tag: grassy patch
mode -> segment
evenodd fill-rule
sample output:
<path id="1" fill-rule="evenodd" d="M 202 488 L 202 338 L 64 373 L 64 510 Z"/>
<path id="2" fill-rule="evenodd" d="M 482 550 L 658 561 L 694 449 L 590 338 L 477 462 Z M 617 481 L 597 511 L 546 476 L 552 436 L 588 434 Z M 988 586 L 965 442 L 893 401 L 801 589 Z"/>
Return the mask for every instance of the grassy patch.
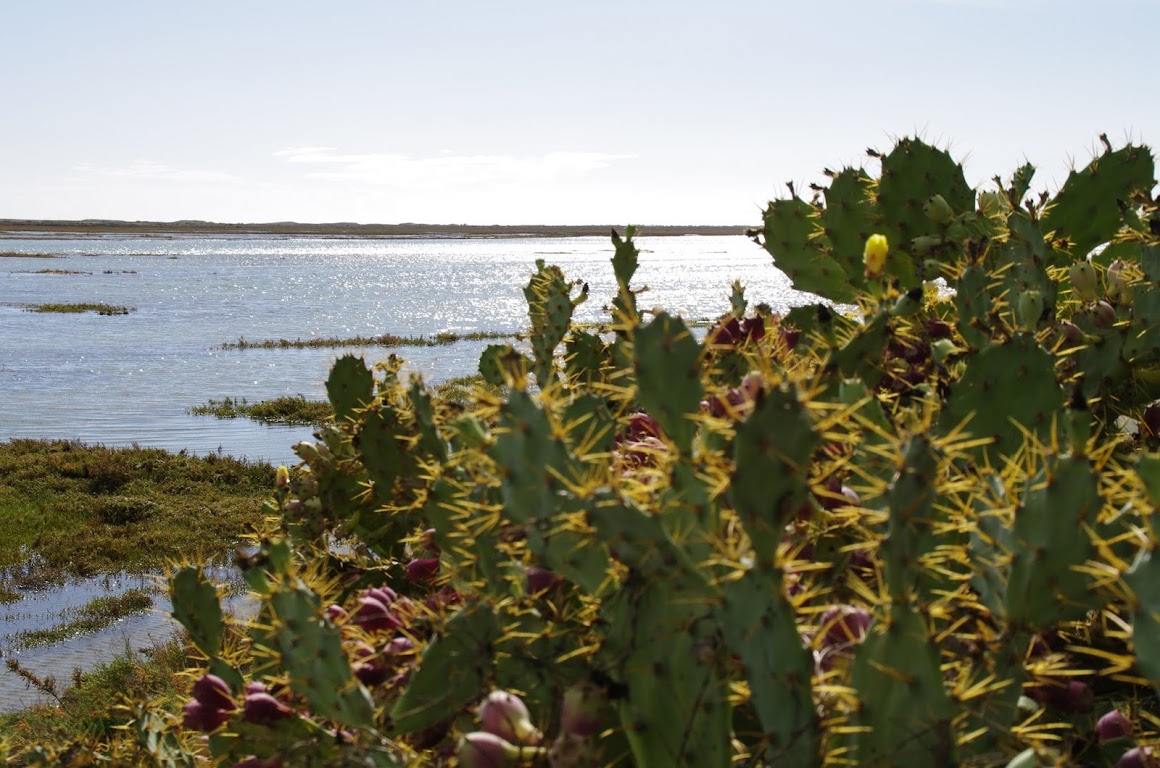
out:
<path id="1" fill-rule="evenodd" d="M 133 311 L 131 307 L 117 306 L 101 303 L 47 303 L 43 304 L 26 305 L 23 307 L 26 311 L 42 313 L 76 313 L 95 312 L 101 315 L 126 315 Z"/>
<path id="2" fill-rule="evenodd" d="M 433 337 L 423 336 L 397 336 L 393 334 L 385 334 L 370 337 L 360 336 L 344 338 L 335 337 L 291 340 L 285 339 L 252 341 L 242 338 L 238 341 L 222 344 L 219 348 L 224 350 L 245 349 L 310 348 L 329 348 L 359 346 L 395 347 L 402 346 L 425 347 L 448 345 L 461 341 L 483 340 L 513 338 L 514 334 L 502 332 L 473 332 L 461 334 L 448 332 L 437 334 Z"/>
<path id="3" fill-rule="evenodd" d="M 11 252 L 0 252 L 0 258 L 38 258 L 45 259 L 62 258 L 58 255 L 45 253 L 33 253 Z"/>
<path id="4" fill-rule="evenodd" d="M 97 597 L 74 611 L 63 614 L 64 621 L 48 629 L 17 632 L 11 636 L 12 650 L 22 650 L 58 643 L 80 634 L 96 632 L 127 616 L 147 612 L 153 605 L 153 600 L 149 593 L 140 589 L 130 589 L 121 595 Z"/>
<path id="5" fill-rule="evenodd" d="M 227 397 L 223 401 L 211 400 L 203 405 L 191 408 L 190 413 L 194 415 L 211 415 L 221 419 L 244 417 L 263 423 L 286 425 L 321 425 L 333 419 L 333 409 L 328 401 L 309 401 L 303 395 L 285 396 L 249 404 L 245 398 L 238 400 Z"/>
<path id="6" fill-rule="evenodd" d="M 274 469 L 268 464 L 247 462 L 217 455 L 197 457 L 138 447 L 116 449 L 63 441 L 20 440 L 0 444 L 0 570 L 0 581 L 31 585 L 54 582 L 67 576 L 85 576 L 101 573 L 160 570 L 171 558 L 203 561 L 229 547 L 261 519 L 260 505 L 272 492 Z"/>
<path id="7" fill-rule="evenodd" d="M 4 734 L 12 754 L 20 755 L 36 745 L 70 743 L 83 738 L 101 741 L 115 737 L 118 728 L 127 724 L 132 716 L 131 711 L 117 707 L 126 697 L 135 701 L 169 700 L 176 709 L 188 684 L 179 673 L 196 662 L 187 653 L 180 638 L 136 652 L 128 648 L 117 658 L 87 673 L 75 672 L 66 690 L 54 679 L 42 679 L 22 668 L 14 658 L 7 661 L 8 670 L 24 678 L 29 685 L 45 693 L 53 702 L 6 714 L 0 714 L 0 733 Z"/>
<path id="8" fill-rule="evenodd" d="M 450 402 L 465 406 L 473 403 L 473 394 L 477 388 L 482 388 L 497 396 L 501 395 L 501 388 L 486 383 L 480 374 L 450 378 L 434 386 L 434 395 L 446 402 Z"/>

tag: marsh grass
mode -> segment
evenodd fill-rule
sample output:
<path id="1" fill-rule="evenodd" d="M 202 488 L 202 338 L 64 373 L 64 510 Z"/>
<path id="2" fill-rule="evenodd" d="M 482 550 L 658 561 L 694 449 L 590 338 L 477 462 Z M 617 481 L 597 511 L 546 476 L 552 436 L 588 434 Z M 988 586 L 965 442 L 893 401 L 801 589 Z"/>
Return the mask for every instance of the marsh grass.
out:
<path id="1" fill-rule="evenodd" d="M 126 617 L 146 612 L 153 607 L 153 599 L 147 590 L 131 589 L 120 595 L 96 597 L 81 607 L 61 614 L 64 621 L 48 629 L 22 631 L 14 633 L 10 638 L 9 650 L 17 651 L 54 644 L 75 636 L 99 631 Z"/>
<path id="2" fill-rule="evenodd" d="M 240 540 L 262 517 L 260 507 L 273 488 L 274 468 L 266 463 L 253 463 L 215 454 L 202 457 L 145 448 L 108 448 L 71 442 L 18 439 L 0 444 L 0 578 L 0 583 L 27 587 L 104 573 L 160 571 L 170 560 L 183 559 L 204 562 Z"/>
<path id="3" fill-rule="evenodd" d="M 132 719 L 132 712 L 119 706 L 126 698 L 135 701 L 170 701 L 175 711 L 189 684 L 181 675 L 183 670 L 198 663 L 190 654 L 184 638 L 177 637 L 135 652 L 128 645 L 118 657 L 88 672 L 74 671 L 67 687 L 52 678 L 42 679 L 21 666 L 17 660 L 10 658 L 6 662 L 9 671 L 25 679 L 29 686 L 43 692 L 52 701 L 14 712 L 0 715 L 0 731 L 13 755 L 20 756 L 35 745 L 72 742 L 84 738 L 102 741 L 111 738 Z"/>
<path id="4" fill-rule="evenodd" d="M 467 406 L 473 403 L 476 390 L 481 389 L 499 397 L 502 393 L 502 388 L 486 383 L 480 374 L 450 378 L 434 386 L 434 395 L 440 400 L 462 406 Z"/>
<path id="5" fill-rule="evenodd" d="M 228 397 L 221 401 L 209 400 L 206 404 L 188 409 L 192 415 L 209 415 L 224 419 L 244 417 L 266 424 L 291 425 L 321 425 L 333 420 L 333 410 L 329 402 L 308 400 L 302 395 L 285 396 L 249 404 L 245 398 L 235 399 Z"/>
<path id="6" fill-rule="evenodd" d="M 43 253 L 32 253 L 10 252 L 0 252 L 0 258 L 33 258 L 48 259 L 63 258 L 60 256 L 55 254 Z"/>
<path id="7" fill-rule="evenodd" d="M 12 273 L 13 274 L 35 274 L 58 275 L 90 275 L 94 273 L 89 272 L 72 270 L 50 269 L 42 269 L 40 270 L 19 270 Z"/>
<path id="8" fill-rule="evenodd" d="M 48 303 L 42 304 L 21 305 L 25 311 L 41 313 L 76 313 L 95 312 L 101 315 L 126 315 L 135 309 L 124 306 L 117 306 L 101 303 Z"/>
<path id="9" fill-rule="evenodd" d="M 418 347 L 428 347 L 448 345 L 463 341 L 486 340 L 512 338 L 516 335 L 508 332 L 480 331 L 460 334 L 448 332 L 439 333 L 432 337 L 424 336 L 398 336 L 390 333 L 377 336 L 359 336 L 343 338 L 336 337 L 290 340 L 286 339 L 250 341 L 243 337 L 236 342 L 229 342 L 217 348 L 224 350 L 295 348 L 331 348 L 364 346 L 395 347 L 405 346 Z"/>

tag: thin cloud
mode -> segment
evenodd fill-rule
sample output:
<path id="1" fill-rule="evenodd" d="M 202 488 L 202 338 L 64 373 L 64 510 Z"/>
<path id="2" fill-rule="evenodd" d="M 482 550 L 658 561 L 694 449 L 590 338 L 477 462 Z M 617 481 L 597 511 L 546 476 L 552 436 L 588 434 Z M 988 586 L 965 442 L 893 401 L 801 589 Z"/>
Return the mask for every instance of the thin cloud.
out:
<path id="1" fill-rule="evenodd" d="M 480 186 L 503 184 L 541 182 L 580 175 L 609 167 L 616 161 L 631 159 L 634 155 L 587 152 L 556 152 L 535 156 L 493 155 L 461 155 L 446 153 L 435 156 L 419 157 L 398 153 L 343 153 L 332 147 L 294 147 L 278 151 L 274 155 L 288 162 L 309 167 L 306 175 L 311 178 L 332 181 L 355 182 L 412 189 L 444 187 L 450 184 Z"/>
<path id="2" fill-rule="evenodd" d="M 244 181 L 242 177 L 226 172 L 214 170 L 182 168 L 148 161 L 138 161 L 123 167 L 109 167 L 83 163 L 76 166 L 75 172 L 82 176 L 133 180 L 170 182 L 186 184 L 238 184 Z"/>

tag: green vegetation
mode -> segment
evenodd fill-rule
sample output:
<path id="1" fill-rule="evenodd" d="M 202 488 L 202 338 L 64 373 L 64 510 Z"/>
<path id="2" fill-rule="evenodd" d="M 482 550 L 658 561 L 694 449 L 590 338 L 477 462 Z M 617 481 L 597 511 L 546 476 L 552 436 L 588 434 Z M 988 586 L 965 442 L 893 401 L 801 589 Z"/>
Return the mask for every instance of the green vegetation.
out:
<path id="1" fill-rule="evenodd" d="M 236 400 L 228 397 L 220 401 L 210 399 L 206 404 L 191 408 L 190 413 L 194 415 L 211 415 L 221 419 L 244 417 L 267 424 L 293 425 L 322 425 L 333 418 L 332 410 L 328 401 L 309 401 L 302 395 L 296 396 L 283 396 L 250 404 L 243 398 Z"/>
<path id="2" fill-rule="evenodd" d="M 1110 146 L 1052 196 L 1030 197 L 1031 165 L 985 189 L 972 191 L 949 153 L 905 137 L 875 159 L 881 170 L 840 169 L 812 202 L 792 195 L 770 203 L 751 236 L 798 287 L 826 299 L 778 316 L 733 285 L 729 309 L 698 342 L 682 318 L 637 306 L 635 230 L 612 237 L 611 334 L 595 334 L 571 324 L 585 284 L 538 260 L 527 286 L 530 353 L 494 343 L 480 357 L 482 381 L 464 406 L 403 378 L 398 357 L 371 368 L 353 354 L 336 360 L 326 384 L 335 420 L 295 447 L 302 464 L 277 470 L 257 548 L 237 563 L 261 605 L 252 623 L 224 615 L 217 588 L 195 562 L 174 570 L 169 583 L 173 609 L 196 651 L 178 725 L 172 696 L 137 700 L 134 729 L 43 746 L 44 761 L 118 755 L 166 764 L 442 766 L 453 752 L 461 766 L 727 767 L 1145 765 L 1160 733 L 1160 559 L 1155 558 L 1160 480 L 1160 203 L 1152 198 L 1156 167 L 1147 148 Z"/>
<path id="3" fill-rule="evenodd" d="M 390 334 L 369 337 L 359 336 L 343 338 L 338 337 L 290 340 L 284 339 L 272 340 L 250 341 L 243 338 L 238 341 L 222 344 L 219 348 L 224 350 L 245 349 L 297 348 L 329 348 L 367 346 L 390 347 L 407 346 L 424 347 L 448 345 L 461 341 L 482 340 L 511 338 L 515 334 L 500 332 L 470 332 L 465 334 L 453 333 L 438 333 L 434 337 L 420 336 L 403 337 Z"/>
<path id="4" fill-rule="evenodd" d="M 91 272 L 87 272 L 71 270 L 47 269 L 43 269 L 41 270 L 26 270 L 13 272 L 13 274 L 40 274 L 63 275 L 91 275 Z"/>
<path id="5" fill-rule="evenodd" d="M 57 643 L 80 634 L 92 633 L 103 629 L 128 616 L 149 611 L 153 605 L 153 599 L 148 592 L 140 589 L 131 589 L 120 595 L 96 597 L 76 610 L 61 615 L 66 620 L 49 629 L 18 632 L 11 637 L 10 649 L 21 650 Z"/>
<path id="6" fill-rule="evenodd" d="M 45 303 L 47 304 L 22 305 L 26 311 L 42 313 L 76 313 L 95 312 L 101 315 L 128 315 L 134 308 L 123 306 L 118 306 L 101 303 Z"/>
<path id="7" fill-rule="evenodd" d="M 254 464 L 216 455 L 197 457 L 144 448 L 109 448 L 56 441 L 13 440 L 0 446 L 0 568 L 19 571 L 21 581 L 53 583 L 68 575 L 160 570 L 169 559 L 217 556 L 241 538 L 261 518 L 260 503 L 267 494 L 275 471 L 267 464 Z"/>
<path id="8" fill-rule="evenodd" d="M 0 252 L 0 258 L 35 258 L 48 259 L 61 258 L 61 256 L 55 254 L 41 253 L 6 252 L 5 252 Z"/>
<path id="9" fill-rule="evenodd" d="M 57 680 L 40 678 L 21 667 L 16 659 L 6 659 L 9 672 L 19 675 L 33 688 L 45 694 L 50 702 L 15 712 L 0 714 L 0 734 L 9 754 L 19 755 L 40 745 L 90 739 L 103 740 L 111 738 L 132 719 L 132 711 L 121 706 L 126 701 L 163 700 L 177 696 L 185 684 L 180 673 L 195 660 L 187 653 L 183 638 L 178 637 L 139 651 L 127 647 L 121 655 L 89 672 L 75 673 L 67 687 Z"/>

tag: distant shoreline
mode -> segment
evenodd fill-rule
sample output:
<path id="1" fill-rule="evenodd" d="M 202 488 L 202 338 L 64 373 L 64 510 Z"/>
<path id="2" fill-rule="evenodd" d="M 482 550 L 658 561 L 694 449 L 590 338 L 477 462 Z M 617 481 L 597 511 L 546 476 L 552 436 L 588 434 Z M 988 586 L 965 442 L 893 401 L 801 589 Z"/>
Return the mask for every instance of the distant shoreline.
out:
<path id="1" fill-rule="evenodd" d="M 316 224 L 290 222 L 229 224 L 201 221 L 153 222 L 146 221 L 0 219 L 0 238 L 13 238 L 25 234 L 57 234 L 78 236 L 123 235 L 157 236 L 174 235 L 264 235 L 381 238 L 449 237 L 456 238 L 556 237 L 609 236 L 612 231 L 623 233 L 624 225 L 493 225 L 324 223 Z M 730 226 L 640 225 L 636 229 L 641 236 L 719 235 L 742 235 L 747 227 L 742 225 Z"/>

